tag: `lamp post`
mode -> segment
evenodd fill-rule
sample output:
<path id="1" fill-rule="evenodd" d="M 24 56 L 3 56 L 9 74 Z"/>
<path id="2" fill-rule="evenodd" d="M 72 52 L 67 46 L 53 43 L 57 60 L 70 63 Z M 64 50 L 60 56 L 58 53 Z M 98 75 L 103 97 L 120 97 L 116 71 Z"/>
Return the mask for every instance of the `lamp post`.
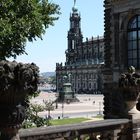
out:
<path id="1" fill-rule="evenodd" d="M 99 115 L 101 115 L 101 100 L 99 103 Z"/>
<path id="2" fill-rule="evenodd" d="M 64 118 L 64 101 L 62 101 L 62 118 Z"/>
<path id="3" fill-rule="evenodd" d="M 55 95 L 56 99 L 55 103 L 56 101 L 56 110 L 58 107 L 58 96 L 60 96 L 56 93 Z"/>
<path id="4" fill-rule="evenodd" d="M 61 95 L 62 108 L 62 113 L 61 117 L 64 118 L 64 106 L 65 96 L 65 92 L 63 92 L 62 97 Z M 63 91 L 64 91 L 64 87 L 63 86 Z"/>

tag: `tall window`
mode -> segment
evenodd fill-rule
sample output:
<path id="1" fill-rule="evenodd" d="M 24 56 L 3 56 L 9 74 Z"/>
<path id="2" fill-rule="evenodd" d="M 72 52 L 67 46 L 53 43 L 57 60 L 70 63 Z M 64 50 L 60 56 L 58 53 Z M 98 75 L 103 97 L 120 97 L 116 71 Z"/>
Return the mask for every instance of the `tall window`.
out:
<path id="1" fill-rule="evenodd" d="M 140 15 L 138 15 L 134 17 L 129 21 L 128 26 L 128 66 L 132 66 L 131 65 L 137 68 L 140 68 Z"/>
<path id="2" fill-rule="evenodd" d="M 76 48 L 75 47 L 75 42 L 76 41 L 72 40 L 72 49 Z"/>
<path id="3" fill-rule="evenodd" d="M 71 28 L 74 28 L 74 21 L 72 21 L 71 24 Z"/>

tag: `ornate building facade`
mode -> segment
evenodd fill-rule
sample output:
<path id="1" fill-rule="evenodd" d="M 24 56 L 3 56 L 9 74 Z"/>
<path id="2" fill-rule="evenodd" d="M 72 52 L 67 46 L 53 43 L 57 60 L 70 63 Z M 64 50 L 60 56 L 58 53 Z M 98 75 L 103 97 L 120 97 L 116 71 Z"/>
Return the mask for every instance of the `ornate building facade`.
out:
<path id="1" fill-rule="evenodd" d="M 57 91 L 60 91 L 62 87 L 63 83 L 63 76 L 67 74 L 71 74 L 71 78 L 72 88 L 74 92 L 79 93 L 97 93 L 101 92 L 102 88 L 102 80 L 101 67 L 103 66 L 104 62 L 104 38 L 99 36 L 94 38 L 93 37 L 90 39 L 86 38 L 86 41 L 83 41 L 83 36 L 81 30 L 81 19 L 80 15 L 74 5 L 72 9 L 72 13 L 70 16 L 70 29 L 69 29 L 67 38 L 68 40 L 68 47 L 65 53 L 66 55 L 66 61 L 64 67 L 61 62 L 60 65 L 58 62 L 56 65 L 56 79 L 57 83 L 56 88 L 57 86 Z"/>
<path id="2" fill-rule="evenodd" d="M 117 109 L 117 108 L 116 108 L 119 103 L 119 100 L 117 104 L 116 105 L 112 99 L 112 93 L 110 93 L 111 89 L 117 82 L 120 75 L 120 73 L 127 71 L 127 70 L 129 66 L 134 66 L 138 71 L 140 68 L 140 0 L 106 0 L 104 1 L 105 9 L 105 32 L 104 36 L 105 40 L 105 65 L 103 70 L 104 84 L 105 105 L 105 114 L 106 118 L 110 118 L 113 113 L 115 113 L 112 111 Z M 118 108 L 118 112 L 120 109 Z"/>

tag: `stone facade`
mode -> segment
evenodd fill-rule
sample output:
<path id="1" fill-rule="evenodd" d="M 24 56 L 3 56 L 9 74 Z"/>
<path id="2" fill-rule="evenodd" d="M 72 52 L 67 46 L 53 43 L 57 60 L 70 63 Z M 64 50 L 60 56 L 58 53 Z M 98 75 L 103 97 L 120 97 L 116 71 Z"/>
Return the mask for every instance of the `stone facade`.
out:
<path id="1" fill-rule="evenodd" d="M 75 7 L 73 7 L 72 12 L 70 16 L 70 29 L 69 29 L 67 38 L 68 40 L 68 48 L 65 53 L 66 53 L 66 61 L 64 66 L 63 67 L 62 63 L 57 63 L 56 66 L 57 91 L 59 92 L 62 88 L 63 82 L 63 76 L 69 73 L 71 74 L 71 78 L 72 88 L 76 93 L 100 93 L 102 89 L 102 80 L 101 67 L 103 66 L 104 62 L 104 40 L 102 36 L 93 37 L 90 39 L 86 38 L 86 41 L 83 41 L 83 36 L 81 30 L 81 19 L 80 15 Z"/>
<path id="2" fill-rule="evenodd" d="M 108 116 L 111 116 L 111 112 L 113 111 L 113 102 L 115 101 L 110 100 L 112 97 L 112 93 L 110 93 L 111 89 L 117 82 L 119 78 L 120 73 L 128 71 L 127 70 L 130 65 L 135 66 L 138 71 L 140 67 L 140 1 L 138 0 L 105 0 L 104 2 L 105 10 L 104 14 L 105 20 L 105 26 L 104 24 L 105 32 L 104 36 L 105 46 L 105 65 L 103 71 L 104 82 L 105 108 L 105 116 L 111 118 Z"/>

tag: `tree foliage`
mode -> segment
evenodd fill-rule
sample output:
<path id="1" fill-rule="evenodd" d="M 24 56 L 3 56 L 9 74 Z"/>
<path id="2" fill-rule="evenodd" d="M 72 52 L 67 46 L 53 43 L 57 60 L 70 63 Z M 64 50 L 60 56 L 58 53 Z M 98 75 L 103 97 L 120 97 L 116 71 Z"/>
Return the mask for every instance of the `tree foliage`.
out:
<path id="1" fill-rule="evenodd" d="M 0 5 L 0 59 L 2 60 L 8 58 L 12 56 L 12 57 L 16 58 L 17 55 L 20 55 L 26 53 L 25 50 L 25 46 L 27 41 L 31 41 L 36 40 L 37 37 L 41 39 L 42 39 L 42 34 L 46 33 L 45 32 L 45 29 L 49 27 L 49 25 L 53 25 L 55 20 L 57 20 L 60 13 L 59 11 L 60 9 L 58 5 L 50 2 L 47 0 L 1 0 Z"/>
<path id="2" fill-rule="evenodd" d="M 55 102 L 49 101 L 46 100 L 45 102 L 45 100 L 43 101 L 45 105 L 45 110 L 48 111 L 48 119 L 50 119 L 51 115 L 50 116 L 50 111 L 53 111 L 54 109 L 53 103 Z"/>
<path id="3" fill-rule="evenodd" d="M 24 121 L 22 125 L 23 128 L 39 127 L 41 126 L 48 125 L 48 121 L 45 119 L 39 116 L 38 113 L 44 110 L 44 106 L 37 104 L 30 104 L 26 111 L 26 116 Z"/>
<path id="4" fill-rule="evenodd" d="M 43 105 L 37 104 L 30 104 L 26 111 L 26 116 L 24 121 L 22 125 L 22 128 L 26 128 L 24 129 L 34 127 L 46 126 L 50 125 L 50 111 L 54 110 L 53 102 L 43 101 L 44 104 Z M 44 118 L 39 116 L 38 113 L 43 111 L 48 111 L 48 116 L 47 116 Z"/>
<path id="5" fill-rule="evenodd" d="M 49 84 L 56 85 L 56 76 L 50 76 L 49 79 L 50 77 Z"/>

